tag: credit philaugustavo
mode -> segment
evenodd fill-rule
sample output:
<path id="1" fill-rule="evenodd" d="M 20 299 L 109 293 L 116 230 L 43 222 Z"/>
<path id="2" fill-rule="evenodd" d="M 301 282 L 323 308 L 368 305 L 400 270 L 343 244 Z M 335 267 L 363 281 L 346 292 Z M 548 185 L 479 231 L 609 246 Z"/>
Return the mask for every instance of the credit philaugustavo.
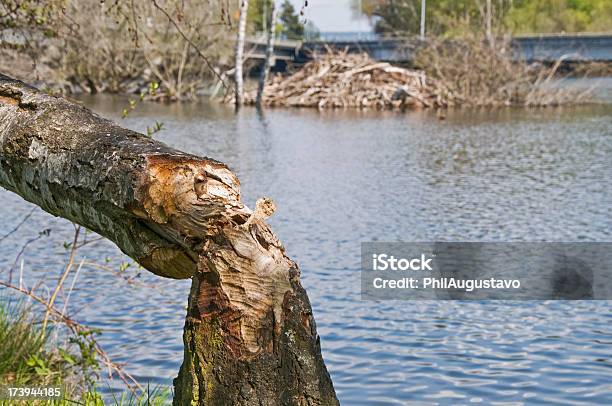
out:
<path id="1" fill-rule="evenodd" d="M 460 289 L 469 292 L 475 289 L 519 289 L 521 285 L 520 281 L 515 279 L 498 279 L 494 278 L 480 279 L 435 278 L 427 277 L 421 279 L 412 277 L 401 278 L 397 279 L 385 279 L 377 277 L 373 279 L 373 285 L 375 289 L 442 289 L 446 290 L 451 289 Z"/>

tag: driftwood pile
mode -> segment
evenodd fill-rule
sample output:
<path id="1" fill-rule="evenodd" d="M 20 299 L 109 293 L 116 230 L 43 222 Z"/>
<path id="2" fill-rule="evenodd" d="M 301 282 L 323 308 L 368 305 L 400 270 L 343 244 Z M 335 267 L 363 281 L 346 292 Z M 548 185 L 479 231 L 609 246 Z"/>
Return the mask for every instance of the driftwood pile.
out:
<path id="1" fill-rule="evenodd" d="M 441 84 L 429 78 L 421 71 L 410 70 L 373 60 L 366 54 L 350 54 L 346 52 L 328 52 L 307 63 L 297 72 L 289 76 L 275 76 L 266 85 L 262 102 L 268 106 L 332 108 L 365 108 L 392 109 L 410 107 L 445 107 L 455 104 L 454 98 Z M 256 91 L 245 92 L 244 104 L 256 104 Z"/>

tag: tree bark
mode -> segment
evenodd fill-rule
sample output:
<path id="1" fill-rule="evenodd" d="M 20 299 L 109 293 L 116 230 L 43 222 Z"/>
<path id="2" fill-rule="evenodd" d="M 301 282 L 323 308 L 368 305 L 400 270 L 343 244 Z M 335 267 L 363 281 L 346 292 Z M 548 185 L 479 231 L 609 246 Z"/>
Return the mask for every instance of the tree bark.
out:
<path id="1" fill-rule="evenodd" d="M 241 202 L 238 178 L 223 163 L 178 151 L 138 133 L 123 128 L 70 101 L 44 94 L 18 81 L 0 75 L 0 185 L 49 212 L 82 225 L 110 239 L 125 253 L 155 274 L 171 278 L 192 278 L 192 285 L 184 333 L 184 360 L 175 383 L 174 405 L 338 405 L 331 380 L 320 353 L 319 341 L 308 297 L 300 284 L 298 266 L 285 255 L 284 249 L 264 220 L 274 210 L 273 202 L 261 198 L 254 213 Z"/>
<path id="2" fill-rule="evenodd" d="M 273 66 L 272 61 L 274 57 L 273 55 L 274 49 L 275 31 L 277 16 L 277 9 L 275 5 L 275 1 L 272 1 L 271 6 L 271 10 L 269 20 L 269 29 L 267 35 L 267 43 L 265 59 L 259 79 L 258 88 L 256 99 L 256 105 L 258 108 L 262 108 L 263 95 L 270 68 Z"/>
<path id="3" fill-rule="evenodd" d="M 244 97 L 243 66 L 244 45 L 245 45 L 246 28 L 248 13 L 248 0 L 241 0 L 239 20 L 236 45 L 235 58 L 235 105 L 238 110 L 242 106 Z"/>

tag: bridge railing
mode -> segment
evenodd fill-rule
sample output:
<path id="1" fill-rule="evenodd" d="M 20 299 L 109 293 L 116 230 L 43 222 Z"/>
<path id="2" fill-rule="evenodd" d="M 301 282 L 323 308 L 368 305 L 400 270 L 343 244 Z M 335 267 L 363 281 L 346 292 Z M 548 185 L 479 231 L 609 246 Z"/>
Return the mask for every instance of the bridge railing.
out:
<path id="1" fill-rule="evenodd" d="M 306 33 L 303 40 L 310 42 L 324 42 L 328 43 L 337 42 L 349 42 L 372 41 L 380 40 L 385 37 L 373 32 L 361 31 L 354 31 L 350 32 L 322 32 Z"/>
<path id="2" fill-rule="evenodd" d="M 309 59 L 308 52 L 323 50 L 326 44 L 355 50 L 368 52 L 374 59 L 396 62 L 408 62 L 412 56 L 412 51 L 427 44 L 414 35 L 408 37 L 396 36 L 385 36 L 370 32 L 363 32 L 321 32 L 312 39 L 307 36 L 302 41 L 286 40 L 281 35 L 275 46 L 275 55 L 281 59 L 294 60 L 298 59 L 302 60 Z M 534 35 L 514 37 L 512 41 L 517 50 L 517 56 L 528 61 L 556 61 L 560 58 L 570 61 L 612 61 L 612 34 L 593 34 L 579 33 L 575 34 Z M 257 37 L 248 42 L 256 45 L 260 48 L 265 47 L 266 43 L 262 37 Z"/>

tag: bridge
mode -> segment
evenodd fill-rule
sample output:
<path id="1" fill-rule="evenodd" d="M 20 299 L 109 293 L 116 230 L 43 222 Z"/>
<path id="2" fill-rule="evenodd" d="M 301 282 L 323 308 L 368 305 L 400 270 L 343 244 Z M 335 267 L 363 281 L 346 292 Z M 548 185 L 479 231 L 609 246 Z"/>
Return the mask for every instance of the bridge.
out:
<path id="1" fill-rule="evenodd" d="M 346 49 L 350 52 L 367 52 L 373 59 L 397 63 L 409 63 L 417 49 L 427 45 L 427 42 L 414 38 L 382 37 L 372 33 L 325 33 L 316 39 L 307 39 L 303 41 L 294 41 L 282 39 L 276 39 L 274 52 L 276 61 L 303 63 L 312 59 L 314 54 L 326 52 L 327 47 L 334 49 Z M 512 40 L 516 48 L 518 56 L 527 61 L 554 62 L 563 57 L 565 62 L 612 62 L 612 34 L 586 34 L 556 34 L 516 36 Z M 265 39 L 261 38 L 248 40 L 252 50 L 249 56 L 253 59 L 263 59 L 265 54 Z"/>

